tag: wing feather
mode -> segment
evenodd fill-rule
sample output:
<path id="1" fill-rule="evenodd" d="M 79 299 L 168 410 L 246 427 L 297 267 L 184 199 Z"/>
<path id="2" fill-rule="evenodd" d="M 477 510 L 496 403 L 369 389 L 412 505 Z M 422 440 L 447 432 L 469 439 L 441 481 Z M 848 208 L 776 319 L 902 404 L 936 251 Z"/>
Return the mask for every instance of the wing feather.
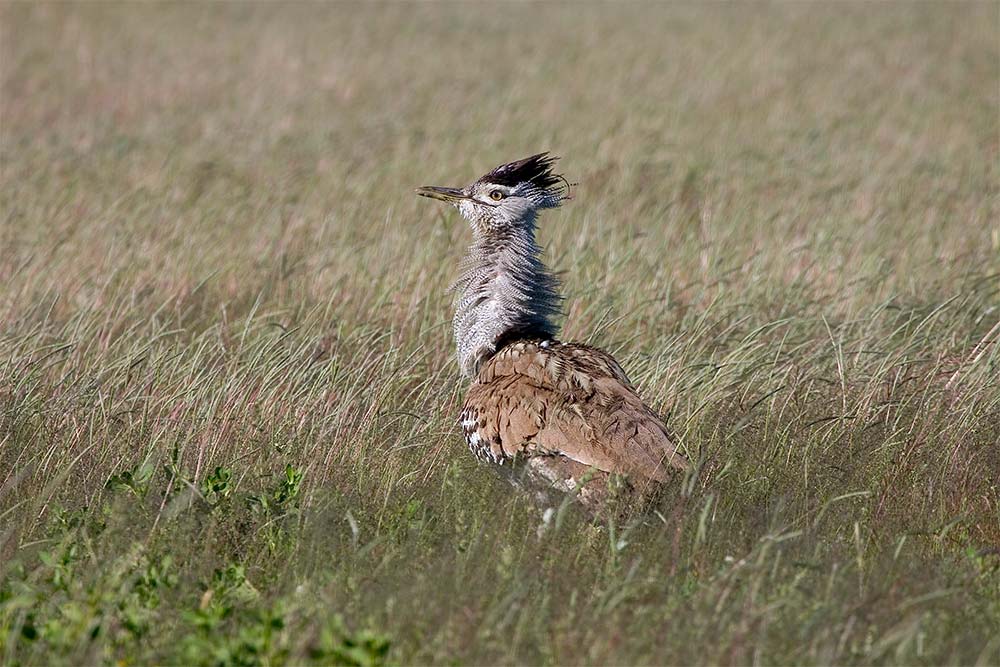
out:
<path id="1" fill-rule="evenodd" d="M 463 411 L 463 424 L 475 424 L 474 428 L 465 428 L 468 442 L 480 457 L 496 461 L 516 456 L 561 455 L 579 463 L 610 473 L 618 473 L 660 481 L 666 480 L 671 469 L 685 469 L 688 464 L 663 421 L 641 401 L 621 367 L 610 355 L 598 349 L 578 344 L 542 343 L 522 341 L 507 346 L 484 364 L 469 391 Z"/>

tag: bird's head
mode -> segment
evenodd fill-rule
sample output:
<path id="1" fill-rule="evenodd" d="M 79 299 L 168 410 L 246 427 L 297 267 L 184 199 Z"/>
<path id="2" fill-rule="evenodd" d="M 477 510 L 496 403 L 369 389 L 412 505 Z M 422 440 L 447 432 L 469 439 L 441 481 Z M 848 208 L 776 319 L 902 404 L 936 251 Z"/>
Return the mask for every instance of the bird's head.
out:
<path id="1" fill-rule="evenodd" d="M 562 176 L 553 172 L 554 163 L 558 158 L 541 153 L 527 158 L 496 167 L 469 185 L 463 188 L 428 186 L 417 188 L 417 194 L 449 203 L 455 206 L 470 223 L 475 231 L 483 233 L 502 231 L 526 224 L 533 224 L 538 210 L 559 207 L 569 196 L 569 184 Z"/>

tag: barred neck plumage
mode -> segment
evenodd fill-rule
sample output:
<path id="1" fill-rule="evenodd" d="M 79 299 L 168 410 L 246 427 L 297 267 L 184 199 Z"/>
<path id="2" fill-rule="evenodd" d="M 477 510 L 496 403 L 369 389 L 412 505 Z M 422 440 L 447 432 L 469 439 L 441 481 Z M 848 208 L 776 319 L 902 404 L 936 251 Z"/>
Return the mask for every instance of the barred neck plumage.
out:
<path id="1" fill-rule="evenodd" d="M 488 230 L 477 233 L 462 266 L 462 274 L 451 288 L 456 292 L 454 326 L 458 360 L 464 375 L 475 376 L 480 364 L 497 352 L 498 343 L 527 338 L 553 339 L 559 329 L 552 319 L 559 314 L 562 298 L 559 292 L 559 282 L 548 270 L 540 258 L 541 250 L 535 240 L 534 214 L 515 225 L 502 230 Z"/>

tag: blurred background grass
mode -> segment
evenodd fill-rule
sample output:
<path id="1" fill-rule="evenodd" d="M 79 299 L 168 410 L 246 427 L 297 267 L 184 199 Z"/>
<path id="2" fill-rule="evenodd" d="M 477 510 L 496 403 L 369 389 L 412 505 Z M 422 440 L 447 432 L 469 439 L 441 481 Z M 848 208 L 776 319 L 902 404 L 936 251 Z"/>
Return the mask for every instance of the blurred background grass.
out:
<path id="1" fill-rule="evenodd" d="M 997 327 L 1000 316 L 1000 8 L 984 3 L 706 5 L 434 4 L 2 4 L 0 12 L 0 650 L 5 662 L 318 663 L 994 663 L 1000 660 L 1000 447 Z M 541 150 L 553 150 L 577 194 L 569 206 L 543 219 L 540 236 L 568 291 L 565 337 L 612 349 L 701 463 L 649 525 L 593 526 L 566 506 L 552 524 L 466 453 L 454 421 L 463 387 L 453 359 L 448 288 L 470 234 L 457 216 L 413 197 L 415 185 L 462 185 L 490 167 Z"/>

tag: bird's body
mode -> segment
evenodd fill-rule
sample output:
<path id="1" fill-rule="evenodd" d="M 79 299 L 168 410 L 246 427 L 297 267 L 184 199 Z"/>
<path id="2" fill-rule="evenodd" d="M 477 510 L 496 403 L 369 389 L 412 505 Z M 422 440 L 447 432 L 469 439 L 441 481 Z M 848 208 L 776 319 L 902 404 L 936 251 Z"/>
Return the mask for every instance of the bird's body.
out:
<path id="1" fill-rule="evenodd" d="M 421 188 L 418 193 L 455 204 L 472 225 L 474 239 L 457 282 L 454 327 L 459 362 L 464 374 L 472 378 L 459 420 L 469 448 L 482 461 L 516 471 L 536 486 L 579 492 L 583 502 L 596 510 L 617 480 L 634 490 L 645 491 L 668 480 L 672 472 L 687 468 L 687 462 L 662 420 L 640 399 L 620 365 L 611 355 L 588 345 L 558 342 L 553 318 L 559 311 L 558 283 L 542 262 L 534 228 L 539 209 L 558 207 L 567 196 L 560 177 L 551 173 L 553 159 L 541 154 L 496 168 L 465 189 Z"/>
<path id="2" fill-rule="evenodd" d="M 669 471 L 686 465 L 663 421 L 641 401 L 619 364 L 608 354 L 591 346 L 547 340 L 520 340 L 507 344 L 482 364 L 466 395 L 459 421 L 469 448 L 482 461 L 502 466 L 524 461 L 529 475 L 562 491 L 583 489 L 582 498 L 588 506 L 602 503 L 611 475 L 625 475 L 634 489 L 643 492 L 668 479 Z"/>

